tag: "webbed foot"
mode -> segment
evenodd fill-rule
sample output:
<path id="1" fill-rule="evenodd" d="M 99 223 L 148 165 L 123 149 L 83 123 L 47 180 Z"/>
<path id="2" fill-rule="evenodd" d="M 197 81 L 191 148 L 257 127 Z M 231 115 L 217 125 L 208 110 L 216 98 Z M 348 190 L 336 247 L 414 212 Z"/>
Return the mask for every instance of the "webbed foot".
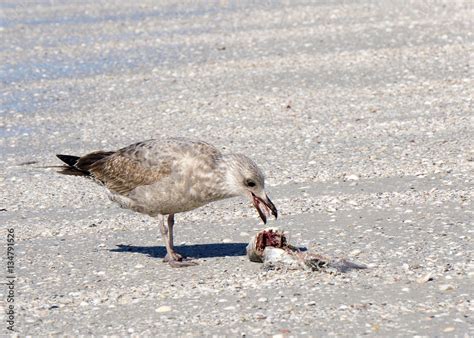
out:
<path id="1" fill-rule="evenodd" d="M 168 262 L 171 267 L 177 267 L 175 268 L 181 267 L 185 267 L 194 266 L 198 265 L 198 263 L 187 258 L 182 256 L 181 254 L 174 252 L 173 251 L 170 255 L 168 252 L 163 260 L 164 262 Z"/>

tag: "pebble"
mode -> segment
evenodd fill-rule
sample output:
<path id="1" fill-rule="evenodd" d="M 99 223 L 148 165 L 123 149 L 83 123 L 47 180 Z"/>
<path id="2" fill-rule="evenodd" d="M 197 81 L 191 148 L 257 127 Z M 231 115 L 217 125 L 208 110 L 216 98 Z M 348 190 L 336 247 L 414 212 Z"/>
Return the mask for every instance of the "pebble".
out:
<path id="1" fill-rule="evenodd" d="M 416 281 L 417 283 L 422 284 L 433 280 L 434 273 L 433 272 L 429 272 L 417 278 Z"/>
<path id="2" fill-rule="evenodd" d="M 353 200 L 348 200 L 347 203 L 353 206 L 358 206 L 359 204 L 357 201 Z"/>
<path id="3" fill-rule="evenodd" d="M 455 289 L 455 287 L 453 285 L 449 284 L 442 284 L 444 285 L 440 285 L 439 288 L 440 291 L 451 291 Z"/>
<path id="4" fill-rule="evenodd" d="M 155 312 L 160 313 L 164 313 L 169 312 L 173 309 L 169 306 L 163 305 L 165 306 L 161 306 L 155 309 Z"/>
<path id="5" fill-rule="evenodd" d="M 349 253 L 349 256 L 355 257 L 359 255 L 361 252 L 361 250 L 357 249 L 353 250 Z"/>

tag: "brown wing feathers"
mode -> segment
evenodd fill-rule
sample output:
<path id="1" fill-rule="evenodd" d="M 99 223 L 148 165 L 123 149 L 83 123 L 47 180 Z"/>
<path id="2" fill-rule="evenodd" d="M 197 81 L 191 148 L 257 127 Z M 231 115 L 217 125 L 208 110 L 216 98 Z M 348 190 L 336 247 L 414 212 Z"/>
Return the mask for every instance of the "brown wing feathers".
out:
<path id="1" fill-rule="evenodd" d="M 125 194 L 139 186 L 144 185 L 148 185 L 156 182 L 163 177 L 169 175 L 171 172 L 171 166 L 166 163 L 163 163 L 159 166 L 151 167 L 145 166 L 134 159 L 116 153 L 116 154 L 95 163 L 91 166 L 90 170 L 94 177 L 104 183 L 110 190 L 120 194 Z"/>
<path id="2" fill-rule="evenodd" d="M 171 164 L 164 162 L 157 166 L 151 167 L 145 166 L 135 159 L 123 155 L 119 152 L 109 152 L 99 151 L 80 157 L 65 155 L 58 155 L 56 156 L 69 166 L 63 169 L 61 173 L 66 174 L 73 175 L 92 176 L 103 183 L 109 190 L 121 194 L 125 194 L 139 186 L 152 184 L 161 178 L 171 173 Z"/>

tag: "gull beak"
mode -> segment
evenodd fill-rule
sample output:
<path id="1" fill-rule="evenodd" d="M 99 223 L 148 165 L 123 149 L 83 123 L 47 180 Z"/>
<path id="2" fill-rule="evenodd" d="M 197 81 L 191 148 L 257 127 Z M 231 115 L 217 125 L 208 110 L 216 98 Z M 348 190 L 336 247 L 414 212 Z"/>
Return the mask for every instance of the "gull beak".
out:
<path id="1" fill-rule="evenodd" d="M 257 211 L 264 224 L 266 224 L 267 218 L 270 214 L 274 214 L 273 215 L 277 220 L 278 212 L 275 206 L 270 199 L 266 194 L 264 198 L 257 196 L 253 193 L 250 194 L 252 194 L 253 204 Z"/>

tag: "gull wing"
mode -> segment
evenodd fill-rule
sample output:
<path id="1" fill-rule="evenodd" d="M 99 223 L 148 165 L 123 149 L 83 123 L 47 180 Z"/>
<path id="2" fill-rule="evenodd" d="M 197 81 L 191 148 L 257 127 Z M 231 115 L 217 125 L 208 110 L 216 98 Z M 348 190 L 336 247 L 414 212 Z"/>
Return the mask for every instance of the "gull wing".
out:
<path id="1" fill-rule="evenodd" d="M 221 156 L 219 151 L 214 147 L 204 142 L 192 141 L 185 139 L 175 138 L 177 139 L 154 140 L 150 140 L 134 144 L 120 150 L 90 165 L 89 170 L 91 174 L 113 192 L 125 195 L 139 186 L 153 184 L 171 175 L 179 175 L 182 169 L 180 164 L 182 159 L 189 157 L 199 157 L 201 160 L 214 165 L 217 158 Z"/>
<path id="2" fill-rule="evenodd" d="M 161 161 L 155 158 L 153 166 L 146 159 L 148 152 L 144 152 L 138 145 L 132 152 L 132 145 L 125 152 L 125 148 L 116 152 L 111 155 L 92 164 L 89 168 L 91 175 L 101 182 L 111 191 L 120 194 L 125 195 L 139 186 L 152 184 L 171 174 L 171 164 L 164 157 Z"/>

